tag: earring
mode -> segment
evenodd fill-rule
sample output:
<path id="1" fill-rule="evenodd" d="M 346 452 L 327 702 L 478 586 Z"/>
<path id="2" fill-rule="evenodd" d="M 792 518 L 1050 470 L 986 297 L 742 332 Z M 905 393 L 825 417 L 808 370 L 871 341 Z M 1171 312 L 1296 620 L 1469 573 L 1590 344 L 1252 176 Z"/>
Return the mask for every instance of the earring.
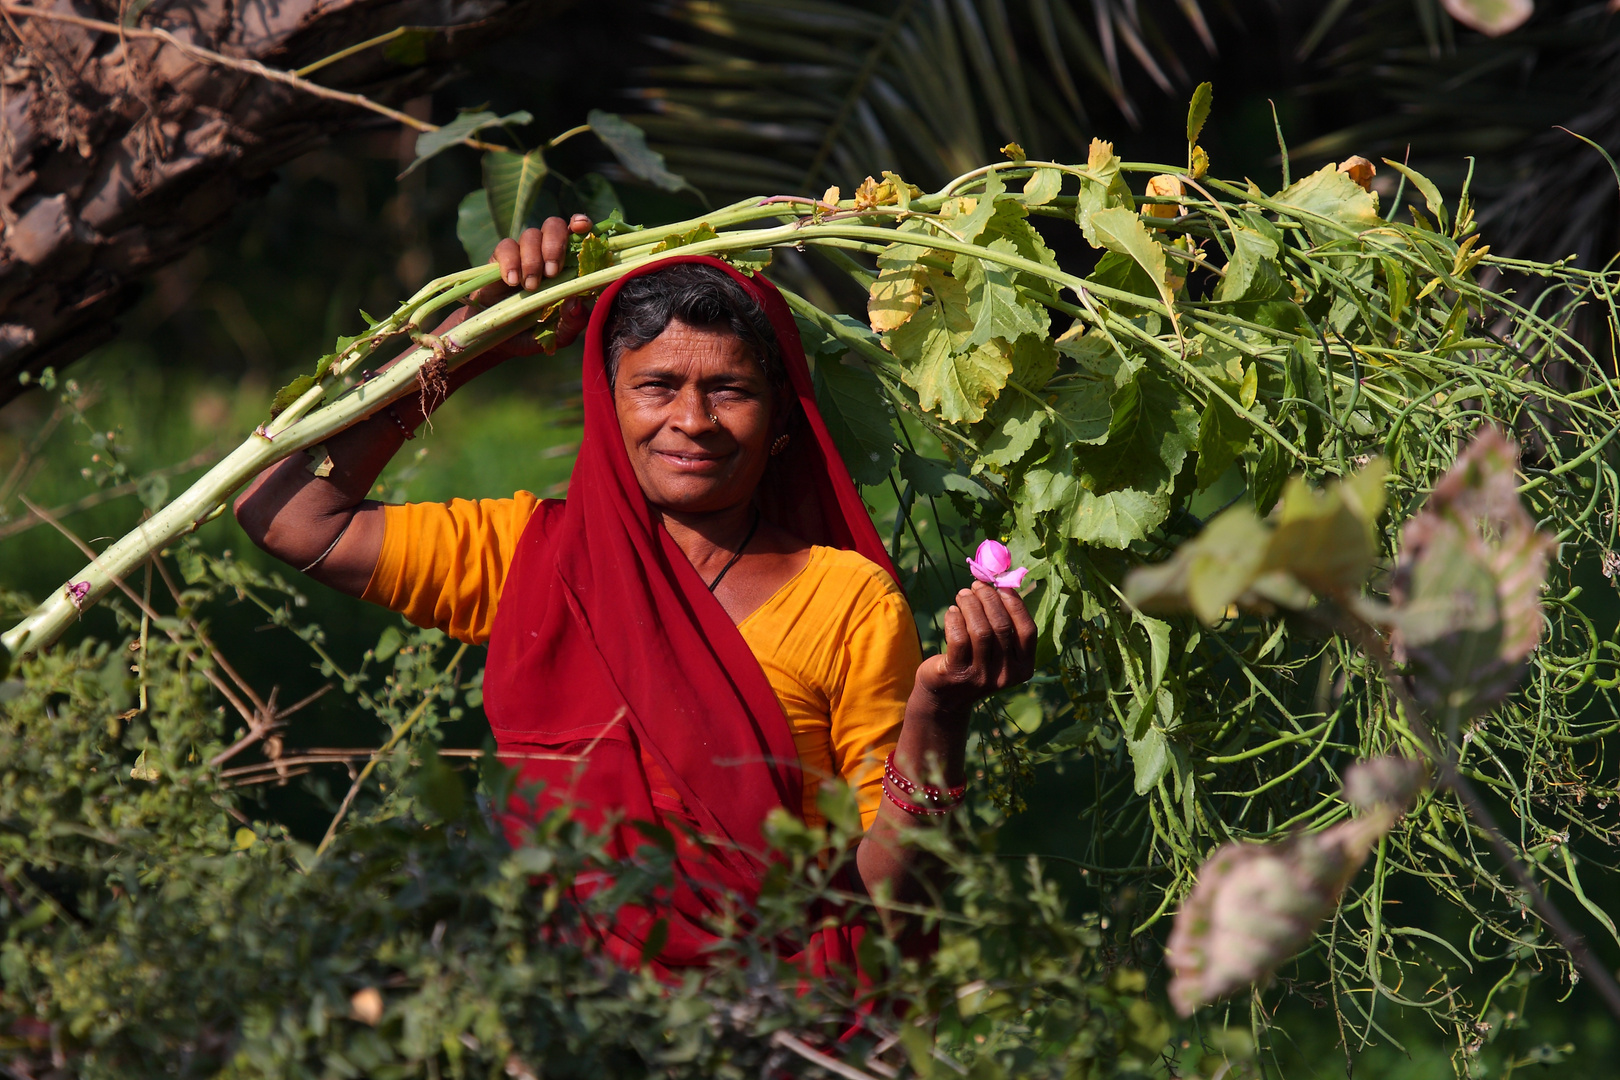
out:
<path id="1" fill-rule="evenodd" d="M 772 443 L 769 451 L 771 456 L 778 456 L 785 450 L 790 440 L 790 436 L 786 432 Z"/>

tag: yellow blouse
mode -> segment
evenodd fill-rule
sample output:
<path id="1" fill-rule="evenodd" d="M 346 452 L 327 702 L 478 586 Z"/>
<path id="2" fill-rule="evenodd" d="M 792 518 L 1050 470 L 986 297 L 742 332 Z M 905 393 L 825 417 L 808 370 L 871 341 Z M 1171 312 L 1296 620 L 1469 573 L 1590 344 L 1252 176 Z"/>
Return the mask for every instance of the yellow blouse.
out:
<path id="1" fill-rule="evenodd" d="M 840 776 L 854 789 L 865 825 L 870 825 L 881 803 L 882 762 L 896 743 L 921 655 L 909 604 L 885 571 L 857 552 L 815 546 L 805 567 L 737 626 L 785 710 L 804 771 L 803 812 L 810 825 L 824 821 L 814 799 L 820 778 Z M 509 499 L 406 504 L 386 506 L 383 548 L 363 598 L 400 613 L 418 626 L 439 628 L 456 639 L 481 644 L 487 641 L 506 574 L 522 534 L 539 501 L 526 491 Z"/>

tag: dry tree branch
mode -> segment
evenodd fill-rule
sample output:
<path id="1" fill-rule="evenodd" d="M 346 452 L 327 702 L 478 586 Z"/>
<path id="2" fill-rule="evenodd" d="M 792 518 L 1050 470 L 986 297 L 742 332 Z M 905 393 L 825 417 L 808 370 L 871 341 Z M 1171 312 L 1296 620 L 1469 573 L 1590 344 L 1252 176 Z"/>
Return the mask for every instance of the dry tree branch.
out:
<path id="1" fill-rule="evenodd" d="M 203 62 L 240 71 L 296 88 L 312 95 L 370 110 L 421 132 L 438 131 L 439 127 L 360 95 L 328 88 L 253 60 L 231 57 L 183 40 L 167 30 L 130 27 L 75 15 L 0 2 L 0 9 L 9 17 L 20 16 L 58 22 L 127 37 L 159 41 Z"/>

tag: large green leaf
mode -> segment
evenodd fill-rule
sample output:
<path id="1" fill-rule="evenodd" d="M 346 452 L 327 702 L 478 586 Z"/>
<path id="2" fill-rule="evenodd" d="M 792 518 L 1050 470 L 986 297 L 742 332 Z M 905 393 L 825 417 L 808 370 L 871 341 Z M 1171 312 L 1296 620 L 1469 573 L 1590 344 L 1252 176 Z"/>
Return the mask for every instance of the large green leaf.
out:
<path id="1" fill-rule="evenodd" d="M 1199 421 L 1196 483 L 1199 490 L 1206 488 L 1225 473 L 1247 446 L 1251 433 L 1249 424 L 1237 416 L 1231 407 L 1219 398 L 1211 395 Z"/>
<path id="2" fill-rule="evenodd" d="M 488 194 L 482 187 L 466 195 L 458 206 L 456 233 L 467 255 L 471 265 L 480 265 L 488 261 L 501 238 L 490 210 Z"/>
<path id="3" fill-rule="evenodd" d="M 845 364 L 835 355 L 818 355 L 813 378 L 818 407 L 830 434 L 853 479 L 861 485 L 881 484 L 887 479 L 894 460 L 894 435 L 886 396 L 880 383 L 870 372 Z"/>
<path id="4" fill-rule="evenodd" d="M 464 111 L 449 123 L 432 132 L 425 132 L 418 136 L 415 146 L 415 158 L 401 175 L 408 175 L 426 161 L 442 152 L 471 138 L 487 128 L 497 126 L 520 126 L 532 122 L 533 116 L 524 110 L 501 116 L 487 110 Z"/>
<path id="5" fill-rule="evenodd" d="M 548 171 L 542 151 L 538 149 L 523 154 L 501 151 L 485 152 L 482 161 L 483 182 L 495 229 L 499 235 L 515 239 L 524 227 L 542 182 Z"/>
<path id="6" fill-rule="evenodd" d="M 902 362 L 902 379 L 918 392 L 921 408 L 937 413 L 948 422 L 976 422 L 984 417 L 985 407 L 996 398 L 1014 369 L 1008 353 L 992 343 L 965 348 L 967 332 L 953 332 L 946 320 L 946 305 L 936 302 L 926 306 L 888 336 L 891 351 Z"/>
<path id="7" fill-rule="evenodd" d="M 599 139 L 615 156 L 623 167 L 632 175 L 666 191 L 688 190 L 702 197 L 700 192 L 683 177 L 669 170 L 662 155 L 648 147 L 645 134 L 641 128 L 617 115 L 593 108 L 587 115 L 587 122 Z"/>
<path id="8" fill-rule="evenodd" d="M 1180 470 L 1186 454 L 1197 445 L 1199 416 L 1182 393 L 1150 368 L 1143 368 L 1114 392 L 1110 400 L 1112 413 L 1106 439 L 1101 447 L 1088 448 L 1080 458 L 1083 471 L 1091 478 L 1093 489 L 1100 492 L 1128 487 L 1147 493 L 1165 488 Z"/>
<path id="9" fill-rule="evenodd" d="M 967 348 L 982 345 L 996 338 L 1010 344 L 1023 335 L 1047 336 L 1051 317 L 1043 305 L 1021 299 L 1014 286 L 1012 274 L 999 265 L 982 261 L 974 256 L 964 254 L 956 257 L 953 274 L 965 286 L 968 296 L 968 313 L 973 322 L 972 332 L 965 343 Z M 1012 242 L 1004 238 L 989 243 L 988 249 L 1010 255 L 1016 253 Z"/>
<path id="10" fill-rule="evenodd" d="M 1145 537 L 1167 518 L 1170 506 L 1169 492 L 1155 492 L 1123 488 L 1099 494 L 1082 488 L 1078 491 L 1072 512 L 1065 523 L 1065 533 L 1080 542 L 1120 549 Z"/>
<path id="11" fill-rule="evenodd" d="M 1315 243 L 1326 243 L 1340 238 L 1339 232 L 1321 218 L 1358 233 L 1381 224 L 1376 198 L 1330 164 L 1292 184 L 1274 197 L 1276 202 L 1301 211 L 1298 218 Z"/>
<path id="12" fill-rule="evenodd" d="M 1091 228 L 1099 245 L 1130 258 L 1140 266 L 1154 284 L 1160 298 L 1166 307 L 1172 307 L 1174 300 L 1168 281 L 1169 277 L 1164 249 L 1145 226 L 1136 211 L 1123 208 L 1098 210 L 1091 218 Z"/>

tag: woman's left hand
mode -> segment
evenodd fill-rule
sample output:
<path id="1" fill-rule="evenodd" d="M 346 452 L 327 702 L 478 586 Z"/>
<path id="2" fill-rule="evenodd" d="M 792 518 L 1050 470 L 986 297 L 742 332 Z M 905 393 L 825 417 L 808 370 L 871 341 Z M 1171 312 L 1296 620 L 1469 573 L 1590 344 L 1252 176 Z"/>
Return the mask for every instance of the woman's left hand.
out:
<path id="1" fill-rule="evenodd" d="M 971 588 L 961 590 L 945 617 L 945 652 L 926 659 L 917 671 L 916 688 L 930 696 L 946 711 L 964 716 L 975 702 L 992 693 L 1024 682 L 1033 674 L 1037 631 L 1033 620 L 1017 593 L 976 581 Z"/>

